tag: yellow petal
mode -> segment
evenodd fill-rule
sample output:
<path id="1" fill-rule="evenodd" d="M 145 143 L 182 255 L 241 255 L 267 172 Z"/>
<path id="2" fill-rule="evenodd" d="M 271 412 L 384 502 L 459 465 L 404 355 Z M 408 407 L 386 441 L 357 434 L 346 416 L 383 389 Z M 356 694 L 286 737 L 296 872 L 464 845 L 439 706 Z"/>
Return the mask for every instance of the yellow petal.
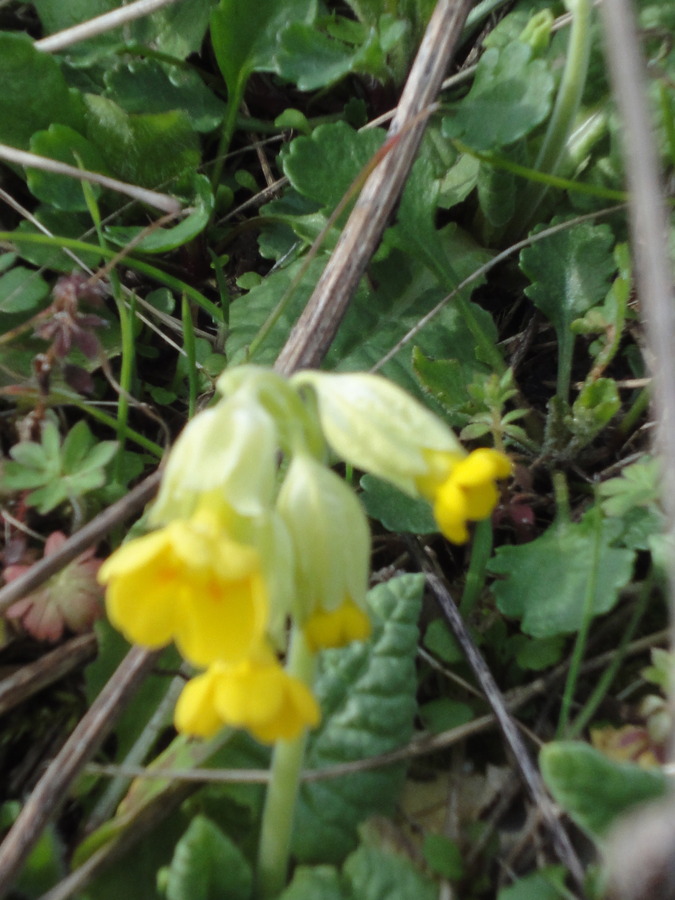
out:
<path id="1" fill-rule="evenodd" d="M 112 625 L 121 632 L 130 642 L 151 648 L 157 648 L 169 643 L 173 636 L 175 628 L 174 611 L 170 598 L 162 587 L 147 579 L 117 579 L 107 588 L 106 605 L 109 619 Z"/>
<path id="2" fill-rule="evenodd" d="M 469 534 L 466 524 L 468 516 L 467 494 L 450 479 L 437 493 L 434 505 L 434 516 L 442 533 L 447 539 L 456 544 L 465 544 L 469 538 Z"/>
<path id="3" fill-rule="evenodd" d="M 354 640 L 364 640 L 368 638 L 371 632 L 371 623 L 366 613 L 349 598 L 336 609 L 331 611 L 317 608 L 307 620 L 303 628 L 305 636 L 311 650 L 315 652 L 322 648 L 339 647 L 344 646 Z"/>
<path id="4" fill-rule="evenodd" d="M 243 727 L 262 742 L 271 743 L 279 739 L 289 740 L 298 736 L 305 727 L 312 727 L 319 723 L 320 713 L 317 702 L 307 687 L 300 681 L 288 675 L 276 661 L 260 664 L 254 660 L 230 669 L 220 677 L 215 694 L 216 708 L 223 721 L 237 727 Z"/>
<path id="5" fill-rule="evenodd" d="M 457 464 L 451 475 L 452 479 L 461 486 L 472 487 L 507 477 L 511 472 L 511 463 L 508 457 L 498 451 L 487 448 L 481 448 L 472 452 L 463 460 Z"/>
<path id="6" fill-rule="evenodd" d="M 174 714 L 174 723 L 177 731 L 187 734 L 207 738 L 212 736 L 223 726 L 223 722 L 215 707 L 214 696 L 219 676 L 219 669 L 213 669 L 190 680 L 184 688 L 177 702 Z"/>
<path id="7" fill-rule="evenodd" d="M 180 605 L 176 613 L 175 638 L 181 652 L 189 661 L 198 666 L 206 666 L 218 661 L 234 664 L 246 658 L 257 643 L 261 640 L 265 630 L 268 610 L 267 595 L 264 582 L 260 574 L 256 573 L 240 581 L 226 582 L 213 577 L 207 581 L 199 580 L 186 582 L 183 586 Z"/>

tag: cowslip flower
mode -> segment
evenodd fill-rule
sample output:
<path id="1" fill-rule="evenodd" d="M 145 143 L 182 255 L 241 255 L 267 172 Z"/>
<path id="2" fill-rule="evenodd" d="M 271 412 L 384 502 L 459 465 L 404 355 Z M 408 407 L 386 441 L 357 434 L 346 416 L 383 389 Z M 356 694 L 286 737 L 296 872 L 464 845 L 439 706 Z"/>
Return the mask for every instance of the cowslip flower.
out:
<path id="1" fill-rule="evenodd" d="M 38 640 L 54 642 L 59 640 L 66 628 L 77 633 L 85 632 L 102 613 L 102 590 L 95 577 L 103 561 L 94 556 L 96 549 L 92 547 L 84 552 L 40 587 L 10 606 L 6 613 L 8 618 L 20 622 L 26 631 Z M 44 549 L 44 557 L 52 555 L 66 542 L 67 536 L 61 532 L 54 532 L 47 539 Z M 29 569 L 29 565 L 15 564 L 6 567 L 2 573 L 5 581 L 9 583 Z"/>
<path id="2" fill-rule="evenodd" d="M 506 455 L 494 449 L 480 448 L 459 459 L 454 455 L 447 456 L 435 455 L 430 461 L 430 473 L 417 481 L 420 492 L 432 502 L 434 516 L 441 532 L 447 539 L 456 544 L 466 543 L 469 538 L 467 523 L 484 519 L 490 516 L 500 497 L 495 482 L 511 474 L 511 462 Z"/>
<path id="3" fill-rule="evenodd" d="M 307 727 L 315 727 L 320 719 L 319 707 L 309 688 L 300 680 L 286 673 L 273 654 L 263 646 L 248 658 L 233 666 L 217 662 L 187 683 L 177 702 L 174 718 L 177 731 L 199 737 L 209 737 L 225 726 L 247 729 L 258 741 L 271 744 L 278 740 L 293 740 Z"/>
<path id="4" fill-rule="evenodd" d="M 266 411 L 243 394 L 237 394 L 194 416 L 180 434 L 169 454 L 158 495 L 151 512 L 151 523 L 162 524 L 175 518 L 188 519 L 207 499 L 214 504 L 221 498 L 230 509 L 243 516 L 261 515 L 270 507 L 274 494 L 277 464 L 277 430 L 274 420 Z"/>
<path id="5" fill-rule="evenodd" d="M 370 534 L 366 516 L 356 495 L 339 476 L 307 454 L 297 454 L 292 459 L 279 494 L 278 509 L 291 537 L 294 550 L 297 597 L 293 612 L 313 649 L 341 646 L 353 640 L 363 640 L 370 634 L 370 624 L 365 608 L 370 556 Z"/>
<path id="6" fill-rule="evenodd" d="M 234 664 L 246 658 L 252 647 L 259 643 L 265 632 L 268 616 L 268 597 L 259 554 L 255 548 L 235 542 L 222 529 L 217 519 L 203 510 L 188 521 L 176 520 L 161 529 L 124 544 L 108 558 L 99 571 L 99 580 L 107 586 L 106 601 L 110 622 L 131 641 L 152 648 L 158 648 L 174 639 L 183 656 L 196 666 L 206 666 L 218 660 Z"/>
<path id="7" fill-rule="evenodd" d="M 291 382 L 298 387 L 310 387 L 315 394 L 319 418 L 325 438 L 337 456 L 359 469 L 393 483 L 403 491 L 413 495 L 417 494 L 416 479 L 426 474 L 429 467 L 427 452 L 454 454 L 461 458 L 465 452 L 452 430 L 430 411 L 401 388 L 381 376 L 363 373 L 332 373 L 304 370 L 292 376 Z"/>
<path id="8" fill-rule="evenodd" d="M 292 382 L 300 387 L 308 386 L 314 391 L 322 427 L 329 444 L 338 455 L 358 468 L 389 481 L 410 495 L 426 497 L 432 504 L 435 518 L 441 532 L 452 542 L 463 545 L 469 538 L 467 523 L 487 518 L 495 507 L 499 496 L 495 482 L 510 475 L 511 464 L 507 456 L 499 451 L 483 448 L 468 454 L 451 430 L 438 418 L 399 387 L 376 375 L 360 373 L 334 374 L 303 370 L 292 377 Z"/>

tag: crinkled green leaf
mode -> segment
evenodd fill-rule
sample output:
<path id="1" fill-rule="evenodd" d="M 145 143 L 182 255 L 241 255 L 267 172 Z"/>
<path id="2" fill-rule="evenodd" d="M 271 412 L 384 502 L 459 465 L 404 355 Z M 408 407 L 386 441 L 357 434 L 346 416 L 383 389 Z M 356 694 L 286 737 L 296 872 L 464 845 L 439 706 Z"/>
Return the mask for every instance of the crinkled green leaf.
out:
<path id="1" fill-rule="evenodd" d="M 505 615 L 520 619 L 522 631 L 534 637 L 547 637 L 574 632 L 581 627 L 584 617 L 584 606 L 589 585 L 595 584 L 592 599 L 591 615 L 596 616 L 610 611 L 617 601 L 619 590 L 631 580 L 635 553 L 630 550 L 614 548 L 611 544 L 617 532 L 611 521 L 603 520 L 598 529 L 594 515 L 588 514 L 580 523 L 561 523 L 552 525 L 541 537 L 524 545 L 499 547 L 489 565 L 490 572 L 506 577 L 496 580 L 492 587 L 499 608 Z"/>
<path id="2" fill-rule="evenodd" d="M 309 137 L 301 136 L 293 141 L 282 159 L 283 168 L 292 185 L 298 192 L 320 204 L 325 211 L 332 212 L 359 173 L 382 145 L 385 133 L 377 128 L 359 132 L 350 127 L 345 121 L 318 126 Z"/>
<path id="3" fill-rule="evenodd" d="M 209 181 L 205 175 L 198 174 L 194 176 L 193 184 L 195 195 L 192 205 L 194 210 L 175 226 L 157 228 L 147 235 L 139 242 L 134 244 L 134 249 L 146 253 L 165 253 L 188 243 L 204 230 L 213 211 L 214 200 Z M 125 246 L 136 238 L 142 229 L 137 227 L 111 226 L 106 229 L 106 234 L 114 244 Z"/>
<path id="4" fill-rule="evenodd" d="M 368 515 L 382 523 L 391 532 L 408 532 L 416 534 L 426 534 L 438 531 L 438 527 L 433 517 L 430 506 L 427 501 L 410 497 L 389 483 L 370 475 L 364 475 L 359 482 L 363 490 L 360 497 Z"/>
<path id="5" fill-rule="evenodd" d="M 552 742 L 543 748 L 540 754 L 540 762 L 542 774 L 557 803 L 568 812 L 574 821 L 593 837 L 602 837 L 617 817 L 634 806 L 664 796 L 668 788 L 667 776 L 659 769 L 645 769 L 633 763 L 617 763 L 584 742 Z"/>
<path id="6" fill-rule="evenodd" d="M 465 98 L 452 106 L 452 112 L 443 119 L 443 134 L 453 138 L 460 138 L 474 149 L 484 151 L 499 148 L 513 143 L 528 134 L 545 119 L 550 109 L 554 80 L 546 62 L 533 58 L 533 49 L 528 45 L 514 40 L 500 50 L 493 48 L 486 50 L 479 61 L 473 86 Z"/>
<path id="7" fill-rule="evenodd" d="M 201 132 L 211 131 L 221 123 L 224 115 L 225 105 L 214 93 L 207 88 L 196 72 L 191 69 L 163 64 L 151 59 L 141 59 L 122 64 L 105 74 L 106 95 L 130 113 L 159 113 L 179 109 L 185 112 L 195 130 Z"/>
<path id="8" fill-rule="evenodd" d="M 167 900 L 228 900 L 247 900 L 251 896 L 253 879 L 250 865 L 239 848 L 207 817 L 198 814 L 192 820 L 188 828 L 177 844 L 171 864 L 162 874 Z"/>
<path id="9" fill-rule="evenodd" d="M 16 266 L 0 276 L 0 313 L 9 313 L 26 312 L 35 309 L 45 297 L 49 294 L 50 288 L 37 272 L 21 266 Z"/>
<path id="10" fill-rule="evenodd" d="M 86 96 L 87 114 L 86 135 L 96 146 L 113 173 L 123 180 L 145 187 L 154 188 L 178 177 L 193 173 L 200 163 L 200 154 L 198 138 L 186 114 L 180 110 L 148 114 L 129 114 L 113 101 L 101 96 L 89 94 Z"/>
<path id="11" fill-rule="evenodd" d="M 65 125 L 53 124 L 45 131 L 36 132 L 32 137 L 30 143 L 31 152 L 77 167 L 81 167 L 90 171 L 106 174 L 106 167 L 101 156 L 96 147 L 82 135 Z M 35 197 L 59 210 L 74 211 L 86 211 L 87 206 L 81 182 L 76 178 L 58 175 L 38 169 L 27 168 L 28 186 Z M 92 183 L 91 189 L 95 197 L 100 194 L 100 187 Z"/>
<path id="12" fill-rule="evenodd" d="M 369 603 L 374 619 L 374 634 L 369 642 L 353 644 L 341 650 L 324 652 L 315 691 L 322 710 L 322 724 L 310 735 L 305 763 L 308 769 L 320 768 L 377 755 L 402 746 L 412 735 L 416 693 L 415 656 L 418 636 L 417 625 L 424 579 L 418 575 L 405 575 L 375 587 L 369 593 Z M 335 862 L 340 860 L 356 845 L 356 829 L 359 823 L 372 814 L 390 812 L 401 785 L 404 768 L 393 765 L 335 779 L 306 783 L 301 786 L 295 822 L 294 853 L 301 862 Z"/>
<path id="13" fill-rule="evenodd" d="M 80 94 L 68 88 L 58 63 L 54 57 L 34 48 L 32 39 L 25 34 L 2 32 L 0 36 L 0 117 L 0 142 L 22 149 L 27 149 L 32 135 L 56 122 L 70 126 L 77 130 L 81 129 L 83 108 Z"/>

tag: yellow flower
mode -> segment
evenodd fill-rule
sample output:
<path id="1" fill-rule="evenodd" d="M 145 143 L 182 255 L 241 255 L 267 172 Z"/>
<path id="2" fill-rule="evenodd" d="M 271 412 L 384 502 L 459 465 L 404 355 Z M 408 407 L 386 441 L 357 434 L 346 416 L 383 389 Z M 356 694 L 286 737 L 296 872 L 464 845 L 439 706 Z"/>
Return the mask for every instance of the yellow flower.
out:
<path id="1" fill-rule="evenodd" d="M 246 729 L 257 739 L 264 743 L 294 739 L 307 727 L 315 727 L 320 719 L 319 707 L 309 688 L 300 680 L 288 675 L 270 651 L 265 649 L 234 666 L 216 663 L 205 672 L 189 681 L 180 696 L 176 706 L 174 719 L 177 731 L 200 737 L 210 737 L 220 728 L 226 726 Z"/>
<path id="2" fill-rule="evenodd" d="M 218 660 L 233 664 L 245 659 L 264 634 L 268 617 L 268 600 L 258 552 L 254 548 L 232 541 L 207 514 L 201 514 L 188 521 L 174 521 L 164 528 L 123 545 L 104 563 L 99 572 L 99 580 L 107 586 L 107 608 L 111 623 L 131 641 L 151 648 L 160 647 L 174 638 L 181 653 L 195 665 L 206 666 Z"/>
<path id="3" fill-rule="evenodd" d="M 419 482 L 420 491 L 432 499 L 434 515 L 441 531 L 452 543 L 465 544 L 469 537 L 467 523 L 489 517 L 500 498 L 495 482 L 511 474 L 511 463 L 507 455 L 492 449 L 480 448 L 457 462 L 455 455 L 447 460 L 447 473 L 442 480 L 431 475 Z M 435 459 L 431 463 L 431 469 L 440 474 L 443 460 Z"/>
<path id="4" fill-rule="evenodd" d="M 316 609 L 305 622 L 303 630 L 310 649 L 315 652 L 323 648 L 341 647 L 355 640 L 364 641 L 371 635 L 371 622 L 366 613 L 348 597 L 342 605 L 331 611 L 320 608 Z"/>
<path id="5" fill-rule="evenodd" d="M 311 388 L 314 393 L 318 414 L 326 441 L 337 455 L 355 467 L 395 484 L 401 490 L 414 496 L 417 492 L 414 482 L 427 471 L 427 453 L 455 454 L 460 457 L 465 453 L 456 436 L 439 418 L 400 387 L 380 376 L 366 373 L 329 373 L 302 369 L 291 377 L 291 384 L 300 389 Z"/>

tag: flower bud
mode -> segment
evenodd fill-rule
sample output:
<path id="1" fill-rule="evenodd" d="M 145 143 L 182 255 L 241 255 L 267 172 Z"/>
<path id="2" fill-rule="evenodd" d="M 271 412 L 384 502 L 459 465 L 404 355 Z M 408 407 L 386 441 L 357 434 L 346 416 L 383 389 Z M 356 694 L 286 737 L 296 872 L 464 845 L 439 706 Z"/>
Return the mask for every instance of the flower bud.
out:
<path id="1" fill-rule="evenodd" d="M 301 627 L 316 614 L 341 612 L 322 632 L 337 636 L 339 643 L 365 636 L 364 612 L 361 617 L 353 615 L 354 608 L 363 611 L 368 579 L 370 548 L 370 535 L 367 521 L 359 500 L 340 477 L 310 456 L 298 455 L 292 459 L 279 495 L 278 508 L 291 536 L 294 548 L 297 594 L 295 616 Z"/>

